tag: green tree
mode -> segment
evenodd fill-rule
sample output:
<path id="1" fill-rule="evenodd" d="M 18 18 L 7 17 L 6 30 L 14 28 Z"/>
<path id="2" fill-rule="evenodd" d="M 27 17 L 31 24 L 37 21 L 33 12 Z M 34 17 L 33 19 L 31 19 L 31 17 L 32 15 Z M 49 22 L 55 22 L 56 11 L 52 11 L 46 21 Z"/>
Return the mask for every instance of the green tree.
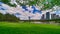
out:
<path id="1" fill-rule="evenodd" d="M 46 10 L 46 9 L 51 9 L 53 6 L 57 5 L 57 6 L 60 6 L 60 1 L 59 0 L 23 0 L 23 1 L 22 0 L 16 0 L 16 2 L 18 5 L 37 5 L 38 6 L 44 5 L 44 7 L 41 9 Z M 9 3 L 11 2 L 11 0 L 0 0 L 2 2 L 9 5 L 9 6 L 16 7 L 16 4 L 14 4 L 13 5 Z M 23 2 L 23 1 L 25 1 Z"/>
<path id="2" fill-rule="evenodd" d="M 15 22 L 19 22 L 20 20 L 20 19 L 13 15 L 7 14 L 4 15 L 0 13 L 0 21 L 4 21 Z"/>
<path id="3" fill-rule="evenodd" d="M 14 22 L 18 22 L 20 19 L 13 15 L 7 14 L 5 14 L 5 20 L 7 21 Z"/>
<path id="4" fill-rule="evenodd" d="M 4 21 L 3 20 L 4 15 L 0 13 L 0 21 Z"/>

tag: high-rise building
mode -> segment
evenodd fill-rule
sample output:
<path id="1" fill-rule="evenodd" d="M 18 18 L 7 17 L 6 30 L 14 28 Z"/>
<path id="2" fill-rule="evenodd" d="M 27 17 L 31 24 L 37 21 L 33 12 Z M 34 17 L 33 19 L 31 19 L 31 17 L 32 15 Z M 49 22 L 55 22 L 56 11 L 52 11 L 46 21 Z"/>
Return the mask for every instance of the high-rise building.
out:
<path id="1" fill-rule="evenodd" d="M 45 15 L 43 14 L 42 13 L 41 20 L 44 20 L 45 19 Z"/>
<path id="2" fill-rule="evenodd" d="M 51 14 L 51 19 L 56 19 L 56 14 Z"/>
<path id="3" fill-rule="evenodd" d="M 59 15 L 56 15 L 56 19 L 60 19 Z"/>
<path id="4" fill-rule="evenodd" d="M 50 18 L 50 12 L 46 12 L 46 20 L 49 20 Z"/>

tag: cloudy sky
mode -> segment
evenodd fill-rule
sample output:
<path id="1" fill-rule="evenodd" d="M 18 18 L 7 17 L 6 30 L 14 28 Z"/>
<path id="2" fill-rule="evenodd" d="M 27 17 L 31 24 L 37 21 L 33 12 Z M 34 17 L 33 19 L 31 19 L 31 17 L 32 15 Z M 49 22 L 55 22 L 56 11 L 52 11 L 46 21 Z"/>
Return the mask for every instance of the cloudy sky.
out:
<path id="1" fill-rule="evenodd" d="M 1 2 L 0 3 L 0 13 L 6 14 L 7 13 L 13 14 L 17 17 L 21 18 L 22 20 L 25 19 L 29 19 L 29 17 L 32 19 L 39 19 L 37 20 L 41 19 L 42 14 L 45 14 L 46 12 L 50 12 L 50 8 L 49 10 L 45 10 L 43 11 L 39 10 L 39 8 L 35 6 L 20 6 L 14 1 L 16 0 L 11 0 L 11 3 L 14 3 L 18 6 L 16 7 L 12 7 Z M 58 9 L 53 12 L 56 13 L 58 16 L 60 13 L 60 9 L 59 11 Z M 51 9 L 51 11 L 52 11 L 52 10 Z"/>

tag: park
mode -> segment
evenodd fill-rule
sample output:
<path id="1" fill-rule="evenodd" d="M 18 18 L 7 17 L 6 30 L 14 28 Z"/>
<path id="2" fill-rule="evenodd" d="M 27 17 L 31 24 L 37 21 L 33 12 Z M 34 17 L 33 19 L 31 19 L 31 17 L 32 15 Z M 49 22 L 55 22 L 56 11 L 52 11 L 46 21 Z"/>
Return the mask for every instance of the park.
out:
<path id="1" fill-rule="evenodd" d="M 60 34 L 60 1 L 58 0 L 0 0 L 0 34 Z"/>

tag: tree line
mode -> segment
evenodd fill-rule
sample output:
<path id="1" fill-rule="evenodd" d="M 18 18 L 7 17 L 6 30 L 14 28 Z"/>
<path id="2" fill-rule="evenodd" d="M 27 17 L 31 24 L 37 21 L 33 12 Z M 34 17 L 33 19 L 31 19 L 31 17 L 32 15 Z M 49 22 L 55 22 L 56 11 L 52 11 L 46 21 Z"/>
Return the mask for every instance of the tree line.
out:
<path id="1" fill-rule="evenodd" d="M 15 16 L 12 14 L 13 15 L 6 13 L 8 14 L 1 14 L 0 12 L 0 21 L 4 21 L 13 22 L 19 22 L 21 20 Z"/>

